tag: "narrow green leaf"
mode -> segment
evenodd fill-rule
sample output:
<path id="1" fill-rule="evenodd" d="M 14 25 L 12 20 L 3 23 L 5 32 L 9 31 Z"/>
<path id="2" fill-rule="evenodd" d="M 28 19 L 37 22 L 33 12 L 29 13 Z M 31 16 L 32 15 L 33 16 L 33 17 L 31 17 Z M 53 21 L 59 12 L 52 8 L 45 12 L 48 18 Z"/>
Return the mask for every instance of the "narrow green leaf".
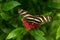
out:
<path id="1" fill-rule="evenodd" d="M 11 32 L 9 34 L 6 39 L 9 39 L 18 37 L 20 35 L 24 36 L 21 34 L 26 33 L 26 30 L 23 28 L 17 28 L 15 29 Z"/>
<path id="2" fill-rule="evenodd" d="M 60 27 L 59 25 L 56 35 L 56 39 L 59 39 L 60 37 Z"/>
<path id="3" fill-rule="evenodd" d="M 43 37 L 44 35 L 44 33 L 38 29 L 37 30 L 35 29 L 33 30 L 31 30 L 30 33 L 36 40 L 47 40 Z"/>
<path id="4" fill-rule="evenodd" d="M 3 7 L 4 12 L 5 11 L 8 11 L 21 4 L 16 1 L 11 1 L 9 2 L 5 3 Z"/>

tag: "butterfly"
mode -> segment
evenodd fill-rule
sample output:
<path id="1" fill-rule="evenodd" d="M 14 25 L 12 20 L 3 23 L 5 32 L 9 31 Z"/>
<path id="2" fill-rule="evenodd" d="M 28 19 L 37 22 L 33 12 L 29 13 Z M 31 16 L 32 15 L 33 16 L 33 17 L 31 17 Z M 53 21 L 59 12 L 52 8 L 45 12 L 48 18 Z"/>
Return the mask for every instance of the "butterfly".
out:
<path id="1" fill-rule="evenodd" d="M 38 26 L 44 24 L 42 23 L 47 23 L 51 21 L 51 17 L 49 16 L 40 16 L 38 15 L 34 16 L 29 13 L 29 12 L 22 9 L 17 12 L 22 16 L 23 16 L 24 21 L 25 19 L 24 24 L 26 24 L 28 21 L 28 24 L 31 24 L 29 26 L 33 25 L 32 26 L 34 29 L 34 26 Z M 25 23 L 25 21 L 26 21 L 26 22 Z M 25 25 L 25 26 L 26 26 L 27 25 Z"/>

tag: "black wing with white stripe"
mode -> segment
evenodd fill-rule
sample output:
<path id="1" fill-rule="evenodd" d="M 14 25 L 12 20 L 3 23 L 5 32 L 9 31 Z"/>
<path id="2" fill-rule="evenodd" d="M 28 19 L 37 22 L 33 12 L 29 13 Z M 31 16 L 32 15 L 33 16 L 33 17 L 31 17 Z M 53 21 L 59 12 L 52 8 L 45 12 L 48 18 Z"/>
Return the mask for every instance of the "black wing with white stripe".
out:
<path id="1" fill-rule="evenodd" d="M 23 18 L 28 19 L 26 20 L 30 23 L 36 24 L 40 23 L 41 24 L 45 22 L 46 22 L 46 23 L 51 21 L 51 17 L 49 16 L 34 16 L 30 14 L 29 13 L 29 12 L 22 9 L 18 11 L 19 14 L 23 16 Z"/>

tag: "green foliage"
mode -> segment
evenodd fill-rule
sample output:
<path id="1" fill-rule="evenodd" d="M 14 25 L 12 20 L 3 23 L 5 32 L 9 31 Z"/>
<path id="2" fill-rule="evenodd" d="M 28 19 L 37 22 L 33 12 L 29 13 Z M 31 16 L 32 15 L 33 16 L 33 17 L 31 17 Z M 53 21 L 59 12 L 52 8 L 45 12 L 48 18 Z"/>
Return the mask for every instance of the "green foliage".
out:
<path id="1" fill-rule="evenodd" d="M 57 16 L 60 17 L 60 13 L 58 13 Z"/>
<path id="2" fill-rule="evenodd" d="M 52 1 L 49 0 L 49 4 L 48 2 L 49 6 L 49 7 L 53 8 L 60 9 L 60 0 L 50 0 Z"/>
<path id="3" fill-rule="evenodd" d="M 33 29 L 35 30 L 31 30 L 30 33 L 36 40 L 47 40 L 43 37 L 44 35 L 44 33 L 38 29 Z"/>
<path id="4" fill-rule="evenodd" d="M 7 20 L 8 20 L 12 17 L 7 14 L 3 12 L 0 13 L 0 14 L 2 18 L 2 19 Z"/>
<path id="5" fill-rule="evenodd" d="M 26 32 L 27 31 L 23 28 L 17 28 L 15 29 L 11 32 L 9 34 L 6 39 L 17 38 L 15 37 L 19 36 L 22 37 Z M 22 36 L 20 36 L 20 35 L 21 35 Z"/>
<path id="6" fill-rule="evenodd" d="M 0 40 L 60 40 L 60 0 L 0 0 Z M 51 22 L 50 23 L 46 23 L 42 25 L 38 28 L 35 28 L 30 30 L 26 30 L 26 29 L 23 24 L 22 19 L 22 18 L 18 13 L 18 9 L 23 9 L 28 11 L 33 15 L 37 15 L 35 14 L 42 16 L 51 16 Z"/>
<path id="7" fill-rule="evenodd" d="M 6 11 L 10 10 L 19 5 L 21 4 L 16 1 L 9 1 L 11 2 L 6 2 L 3 7 L 3 10 Z"/>
<path id="8" fill-rule="evenodd" d="M 59 25 L 56 35 L 57 35 L 56 38 L 57 39 L 59 39 L 60 37 L 60 27 Z"/>

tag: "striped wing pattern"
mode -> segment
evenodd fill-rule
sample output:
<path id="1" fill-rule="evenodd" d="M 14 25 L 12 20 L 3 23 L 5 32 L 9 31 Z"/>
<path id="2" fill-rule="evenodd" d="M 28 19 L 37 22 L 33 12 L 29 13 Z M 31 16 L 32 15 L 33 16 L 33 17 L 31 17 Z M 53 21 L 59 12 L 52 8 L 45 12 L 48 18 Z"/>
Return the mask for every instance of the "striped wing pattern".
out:
<path id="1" fill-rule="evenodd" d="M 36 24 L 40 23 L 41 24 L 45 22 L 47 23 L 51 21 L 51 17 L 49 16 L 34 16 L 30 14 L 29 13 L 29 12 L 22 9 L 17 12 L 22 16 L 23 16 L 23 18 L 27 19 L 29 23 Z"/>

